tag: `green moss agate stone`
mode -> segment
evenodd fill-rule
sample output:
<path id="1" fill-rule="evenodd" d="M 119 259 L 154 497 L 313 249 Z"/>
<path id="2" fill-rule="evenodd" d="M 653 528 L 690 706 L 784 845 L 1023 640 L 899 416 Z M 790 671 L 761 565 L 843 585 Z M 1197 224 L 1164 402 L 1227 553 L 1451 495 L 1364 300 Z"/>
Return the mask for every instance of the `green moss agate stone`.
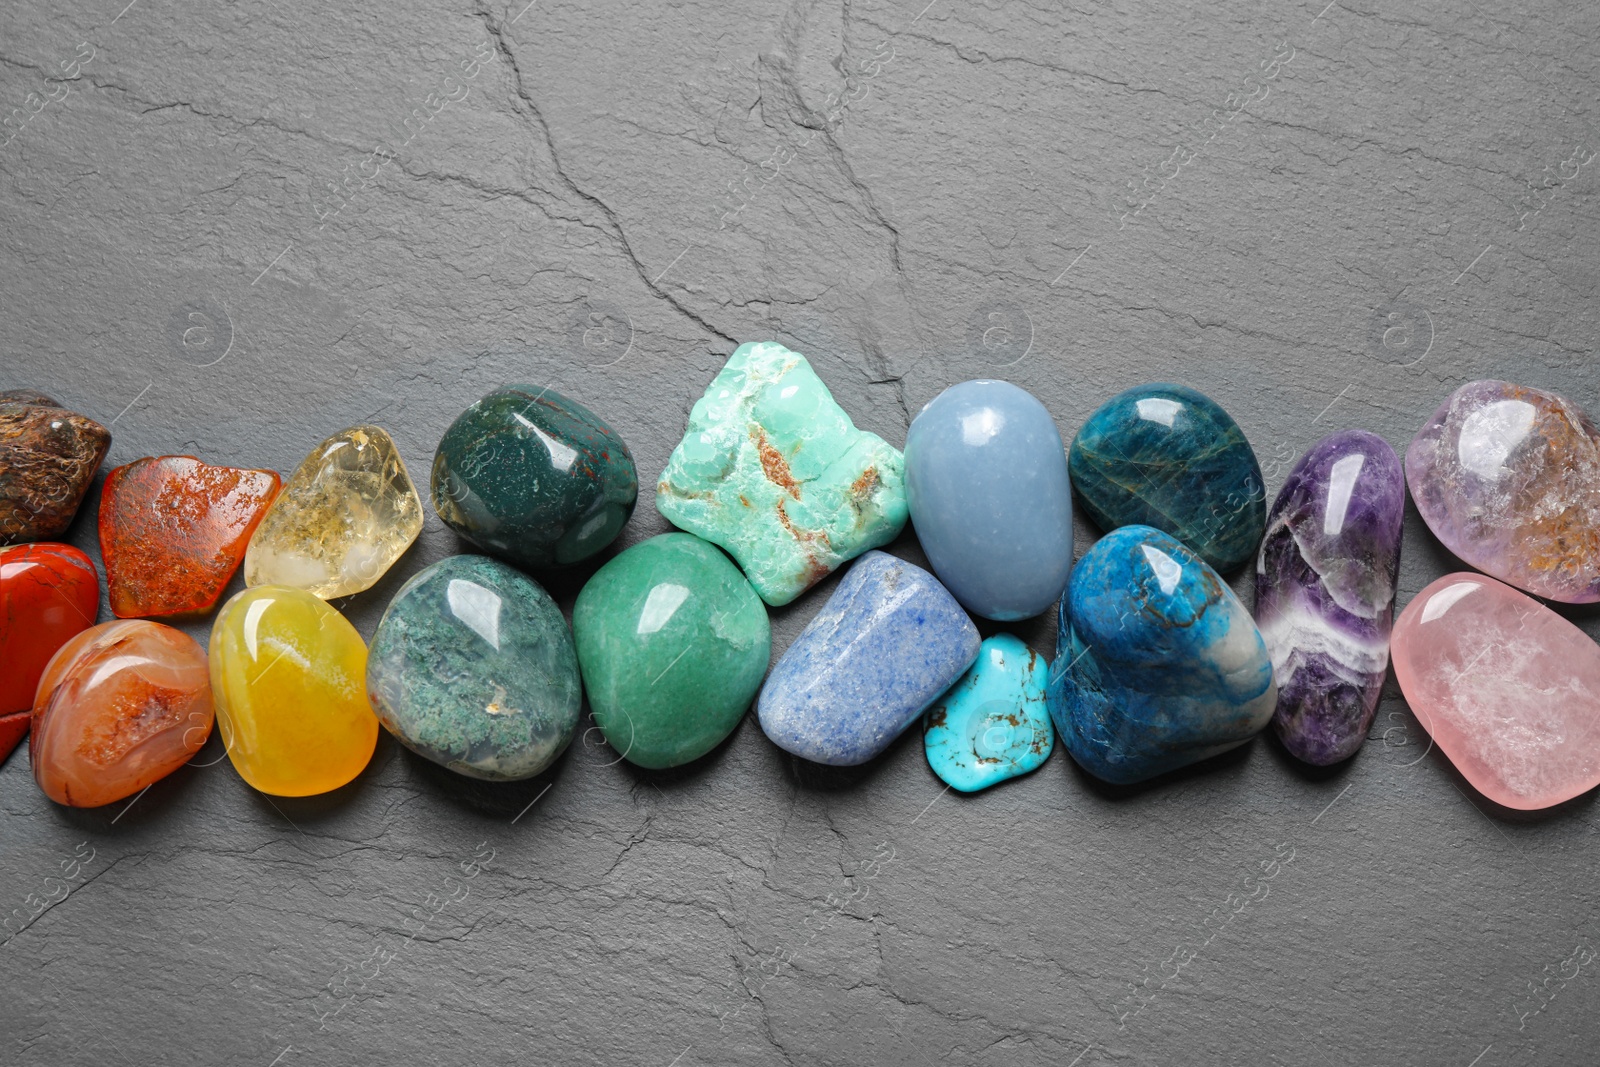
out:
<path id="1" fill-rule="evenodd" d="M 565 566 L 592 556 L 615 538 L 633 511 L 638 485 L 634 461 L 624 441 L 604 422 L 584 406 L 549 389 L 510 384 L 492 392 L 460 414 L 441 439 L 432 469 L 431 488 L 435 509 L 448 526 L 484 550 L 522 567 L 541 569 Z"/>
<path id="2" fill-rule="evenodd" d="M 710 751 L 736 728 L 759 688 L 770 658 L 770 630 L 765 606 L 740 571 L 714 546 L 687 533 L 660 534 L 626 550 L 600 568 L 583 587 L 576 601 L 573 624 L 579 662 L 596 723 L 616 752 L 644 768 L 667 768 L 687 763 Z"/>
<path id="3" fill-rule="evenodd" d="M 1265 529 L 1265 490 L 1258 462 L 1241 429 L 1219 404 L 1197 391 L 1181 385 L 1151 384 L 1119 393 L 1094 412 L 1080 429 L 1069 450 L 1069 476 L 1090 518 L 1106 532 L 1129 525 L 1147 525 L 1174 536 L 1223 574 L 1253 559 Z"/>
<path id="4" fill-rule="evenodd" d="M 518 780 L 543 772 L 570 743 L 581 711 L 581 691 L 575 647 L 559 608 L 540 585 L 505 564 L 482 556 L 462 555 L 444 559 L 413 576 L 399 591 L 383 616 L 369 649 L 367 681 L 371 704 L 385 727 L 412 751 L 459 773 L 487 780 Z"/>
<path id="5" fill-rule="evenodd" d="M 902 454 L 876 435 L 856 428 L 802 355 L 773 342 L 741 344 L 691 411 L 686 434 L 672 454 L 657 487 L 657 508 L 671 523 L 724 547 L 738 562 L 761 597 L 772 606 L 787 604 L 846 561 L 898 537 L 907 519 Z"/>

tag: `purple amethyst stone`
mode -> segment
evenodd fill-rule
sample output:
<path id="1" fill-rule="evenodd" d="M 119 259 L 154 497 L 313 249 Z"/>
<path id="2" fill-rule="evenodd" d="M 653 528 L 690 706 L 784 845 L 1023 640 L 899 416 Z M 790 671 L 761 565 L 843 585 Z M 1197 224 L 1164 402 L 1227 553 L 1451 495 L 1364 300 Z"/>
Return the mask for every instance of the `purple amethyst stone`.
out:
<path id="1" fill-rule="evenodd" d="M 1272 660 L 1279 692 L 1273 726 L 1289 752 L 1308 763 L 1325 766 L 1348 758 L 1359 749 L 1372 723 L 1386 671 L 1400 552 L 1405 493 L 1402 466 L 1385 439 L 1364 430 L 1344 430 L 1321 439 L 1295 464 L 1270 513 L 1257 567 L 1256 619 Z"/>

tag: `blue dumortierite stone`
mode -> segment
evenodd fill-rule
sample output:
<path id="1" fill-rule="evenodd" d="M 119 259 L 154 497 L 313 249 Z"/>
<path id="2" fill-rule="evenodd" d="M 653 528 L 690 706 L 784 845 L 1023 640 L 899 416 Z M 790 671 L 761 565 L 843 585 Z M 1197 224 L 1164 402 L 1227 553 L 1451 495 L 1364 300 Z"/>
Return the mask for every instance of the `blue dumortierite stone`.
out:
<path id="1" fill-rule="evenodd" d="M 1034 770 L 1045 762 L 1054 747 L 1054 733 L 1046 705 L 1047 662 L 1013 634 L 999 634 L 983 641 L 975 664 L 927 710 L 924 746 L 931 769 L 950 786 L 962 792 L 974 792 Z"/>
<path id="2" fill-rule="evenodd" d="M 1239 426 L 1215 401 L 1182 385 L 1154 384 L 1126 390 L 1097 409 L 1080 429 L 1069 450 L 1069 474 L 1089 517 L 1105 531 L 1136 524 L 1152 526 L 1181 540 L 1220 572 L 1231 572 L 1253 558 L 1264 531 L 1265 491 L 1259 464 Z"/>
<path id="3" fill-rule="evenodd" d="M 1062 440 L 1049 411 L 1027 391 L 1004 381 L 974 380 L 948 388 L 923 408 L 909 427 L 905 451 L 906 488 L 910 513 L 920 542 L 936 575 L 966 609 L 988 619 L 1011 621 L 1035 616 L 1053 606 L 1066 586 L 1072 563 L 1071 488 Z"/>
<path id="4" fill-rule="evenodd" d="M 1048 704 L 1053 721 L 1073 758 L 1090 773 L 1112 783 L 1134 783 L 1221 753 L 1245 742 L 1268 725 L 1276 703 L 1273 669 L 1263 640 L 1246 608 L 1212 568 L 1173 537 L 1147 526 L 1126 526 L 1105 536 L 1078 562 L 1059 614 L 1057 653 L 1049 675 Z"/>
<path id="5" fill-rule="evenodd" d="M 368 696 L 381 722 L 400 741 L 420 755 L 460 773 L 489 781 L 523 779 L 545 770 L 570 743 L 581 711 L 581 688 L 574 642 L 559 608 L 540 585 L 509 566 L 482 556 L 460 555 L 444 559 L 413 576 L 394 597 L 373 637 L 367 663 Z"/>
<path id="6" fill-rule="evenodd" d="M 981 640 L 975 627 L 949 592 L 929 572 L 883 552 L 870 551 L 856 560 L 829 600 L 772 669 L 758 699 L 758 716 L 762 729 L 775 744 L 793 754 L 825 765 L 848 766 L 864 763 L 883 752 L 976 658 Z"/>

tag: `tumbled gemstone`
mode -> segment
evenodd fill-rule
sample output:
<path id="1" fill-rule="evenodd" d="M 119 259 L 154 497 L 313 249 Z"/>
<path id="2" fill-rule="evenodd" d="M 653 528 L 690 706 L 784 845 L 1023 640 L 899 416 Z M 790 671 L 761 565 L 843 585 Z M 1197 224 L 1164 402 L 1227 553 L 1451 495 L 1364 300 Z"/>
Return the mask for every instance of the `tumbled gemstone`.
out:
<path id="1" fill-rule="evenodd" d="M 671 532 L 630 547 L 600 568 L 582 588 L 574 608 L 573 625 L 579 661 L 595 721 L 615 751 L 640 767 L 667 768 L 690 762 L 716 747 L 738 726 L 760 685 L 770 658 L 770 631 L 766 608 L 744 576 L 715 546 L 689 534 Z"/>
<path id="2" fill-rule="evenodd" d="M 1600 784 L 1600 648 L 1577 627 L 1533 599 L 1491 578 L 1466 572 L 1447 575 L 1430 584 L 1408 603 L 1395 624 L 1391 647 L 1396 677 L 1411 711 L 1466 780 L 1491 801 L 1515 809 L 1541 809 L 1572 799 Z"/>
<path id="3" fill-rule="evenodd" d="M 622 438 L 588 408 L 550 389 L 511 384 L 491 392 L 462 413 L 447 430 L 436 451 L 431 480 L 433 504 L 440 517 L 459 534 L 488 552 L 525 568 L 554 568 L 581 562 L 609 545 L 623 528 L 635 505 L 638 483 L 632 456 Z"/>
<path id="4" fill-rule="evenodd" d="M 378 426 L 362 425 L 339 432 L 318 445 L 286 482 L 249 541 L 244 563 L 246 585 L 275 585 L 302 588 L 326 600 L 348 596 L 371 588 L 406 551 L 423 529 L 422 502 L 390 435 Z"/>
<path id="5" fill-rule="evenodd" d="M 368 657 L 367 686 L 373 707 L 384 726 L 406 746 L 426 758 L 467 776 L 490 780 L 524 779 L 544 771 L 570 743 L 580 714 L 581 688 L 572 638 L 560 610 L 540 585 L 507 565 L 482 556 L 463 555 L 446 558 L 413 576 L 397 593 L 378 626 Z"/>
<path id="6" fill-rule="evenodd" d="M 657 509 L 673 524 L 723 547 L 733 556 L 764 601 L 775 606 L 790 602 L 847 560 L 897 537 L 907 518 L 901 454 L 876 435 L 856 428 L 802 355 L 773 342 L 740 345 L 691 410 L 685 435 L 673 452 L 657 486 Z"/>
<path id="7" fill-rule="evenodd" d="M 214 718 L 206 655 L 197 642 L 182 631 L 158 623 L 136 620 L 107 622 L 81 632 L 62 647 L 43 675 L 31 719 L 30 756 L 35 781 L 52 801 L 75 807 L 97 807 L 134 795 L 184 765 L 206 743 Z"/>
<path id="8" fill-rule="evenodd" d="M 46 395 L 29 390 L 0 392 L 0 543 L 42 540 L 58 537 L 68 529 L 112 442 L 109 430 L 91 419 L 66 410 Z"/>
<path id="9" fill-rule="evenodd" d="M 1070 476 L 1090 518 L 1105 531 L 1137 523 L 1153 527 L 1181 540 L 1213 567 L 1226 574 L 1253 558 L 1262 535 L 1265 515 L 1265 489 L 1257 459 L 1239 427 L 1217 403 L 1196 390 L 1179 385 L 1157 384 L 1137 387 L 1118 394 L 1095 411 L 1076 435 L 1069 453 Z"/>
<path id="10" fill-rule="evenodd" d="M 929 572 L 885 553 L 872 550 L 861 557 L 845 575 L 826 604 L 780 658 L 760 692 L 758 718 L 769 739 L 788 752 L 819 763 L 842 766 L 862 764 L 882 753 L 977 657 L 981 640 L 975 626 L 948 591 Z"/>
<path id="11" fill-rule="evenodd" d="M 1276 703 L 1273 669 L 1264 643 L 1246 608 L 1207 562 L 1171 536 L 1150 527 L 1136 525 L 1119 528 L 1098 541 L 1076 565 L 1058 617 L 1058 643 L 1048 688 L 1049 710 L 1063 742 L 1083 769 L 1110 783 L 1133 783 L 1225 752 L 1249 740 L 1269 723 Z"/>
<path id="12" fill-rule="evenodd" d="M 212 466 L 190 456 L 147 457 L 115 469 L 105 479 L 99 515 L 99 534 L 112 612 L 122 618 L 197 614 L 211 610 L 241 563 L 249 539 L 280 489 L 280 478 L 274 471 Z"/>
<path id="13" fill-rule="evenodd" d="M 99 604 L 99 579 L 90 557 L 70 545 L 46 542 L 0 549 L 0 763 L 26 735 L 40 678 L 51 657 L 70 639 L 94 624 Z"/>
<path id="14" fill-rule="evenodd" d="M 974 665 L 929 708 L 925 721 L 924 745 L 928 762 L 936 774 L 951 787 L 964 792 L 974 792 L 1034 770 L 1047 760 L 1054 746 L 1054 733 L 1046 704 L 1047 663 L 1014 635 L 1000 634 L 983 641 Z"/>
<path id="15" fill-rule="evenodd" d="M 1063 444 L 1051 415 L 1033 395 L 1007 382 L 977 379 L 948 388 L 920 411 L 908 430 L 905 453 L 906 493 L 911 520 L 935 575 L 969 612 L 995 620 L 1017 620 L 1039 614 L 1054 605 L 1065 589 L 1072 564 L 1071 489 Z"/>
<path id="16" fill-rule="evenodd" d="M 1273 662 L 1279 692 L 1273 726 L 1287 749 L 1305 762 L 1324 766 L 1350 757 L 1361 747 L 1371 726 L 1385 678 L 1400 555 L 1405 489 L 1399 459 L 1385 440 L 1364 430 L 1345 430 L 1323 438 L 1293 467 L 1272 509 L 1258 562 L 1256 586 L 1256 620 Z"/>
<path id="17" fill-rule="evenodd" d="M 1405 458 L 1406 479 L 1420 515 L 1446 548 L 1471 566 L 1542 597 L 1574 604 L 1600 601 L 1600 434 L 1581 408 L 1555 393 L 1499 381 L 1484 380 L 1466 383 L 1451 394 L 1412 440 Z"/>
<path id="18" fill-rule="evenodd" d="M 343 786 L 361 773 L 375 750 L 379 725 L 368 699 L 366 681 L 367 648 L 357 630 L 336 610 L 309 592 L 286 587 L 260 586 L 235 594 L 217 614 L 210 637 L 210 670 L 219 731 L 233 765 L 246 782 L 262 792 L 282 796 L 311 796 Z"/>

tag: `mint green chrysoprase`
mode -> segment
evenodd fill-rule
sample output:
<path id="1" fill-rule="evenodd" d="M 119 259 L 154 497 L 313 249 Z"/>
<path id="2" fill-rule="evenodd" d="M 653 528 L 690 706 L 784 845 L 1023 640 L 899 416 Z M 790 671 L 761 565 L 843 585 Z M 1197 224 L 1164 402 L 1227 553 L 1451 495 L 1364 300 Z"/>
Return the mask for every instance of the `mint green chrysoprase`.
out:
<path id="1" fill-rule="evenodd" d="M 716 747 L 736 728 L 759 688 L 770 658 L 770 627 L 765 607 L 743 575 L 715 546 L 684 532 L 653 537 L 622 552 L 599 569 L 580 591 L 573 612 L 573 629 L 580 669 L 596 723 L 616 751 L 639 767 L 666 768 L 688 763 Z"/>
<path id="2" fill-rule="evenodd" d="M 762 599 L 773 606 L 787 604 L 843 563 L 898 536 L 907 520 L 902 454 L 877 435 L 856 428 L 803 356 L 772 341 L 740 345 L 690 413 L 686 434 L 672 454 L 657 486 L 657 509 L 674 524 L 726 549 L 738 562 Z"/>

